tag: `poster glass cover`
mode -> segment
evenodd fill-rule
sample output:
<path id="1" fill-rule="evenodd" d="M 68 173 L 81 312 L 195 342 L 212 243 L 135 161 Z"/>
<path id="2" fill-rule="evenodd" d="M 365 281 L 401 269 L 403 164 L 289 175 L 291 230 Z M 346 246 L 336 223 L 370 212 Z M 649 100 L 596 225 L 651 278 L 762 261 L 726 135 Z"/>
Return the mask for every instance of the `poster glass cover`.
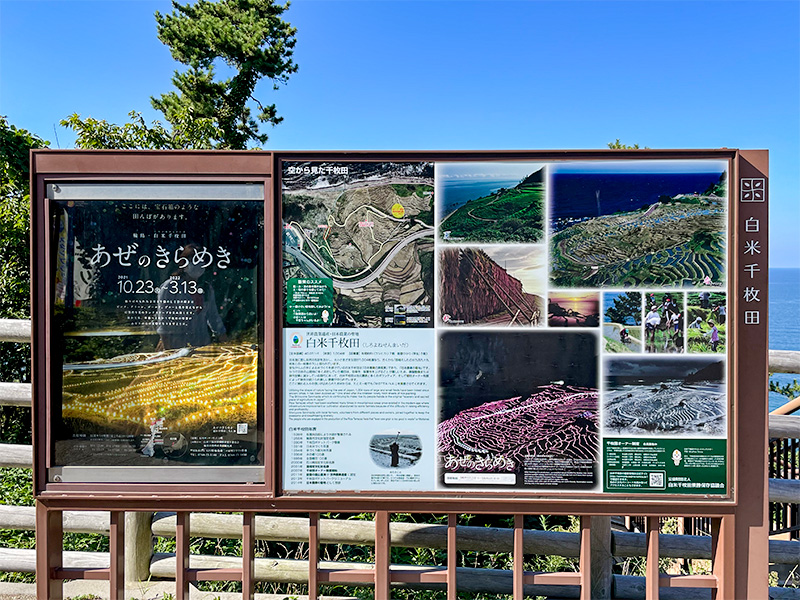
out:
<path id="1" fill-rule="evenodd" d="M 192 468 L 185 481 L 209 481 L 202 468 L 255 467 L 240 476 L 249 481 L 263 479 L 264 458 L 259 383 L 261 368 L 261 293 L 263 237 L 263 185 L 226 185 L 120 186 L 50 186 L 53 309 L 52 345 L 60 367 L 54 382 L 60 399 L 53 414 L 56 471 L 60 480 L 175 481 L 183 467 Z M 239 476 L 230 471 L 221 480 L 236 481 Z M 96 475 L 86 475 L 95 467 L 105 467 Z"/>

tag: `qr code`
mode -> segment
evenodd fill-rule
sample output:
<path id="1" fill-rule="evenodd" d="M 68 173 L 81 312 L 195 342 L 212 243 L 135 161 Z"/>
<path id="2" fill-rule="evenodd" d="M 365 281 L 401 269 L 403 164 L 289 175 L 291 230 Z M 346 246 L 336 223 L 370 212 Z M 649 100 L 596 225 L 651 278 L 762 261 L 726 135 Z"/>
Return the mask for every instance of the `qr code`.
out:
<path id="1" fill-rule="evenodd" d="M 664 474 L 660 472 L 654 473 L 649 473 L 649 486 L 659 488 L 664 487 Z"/>
<path id="2" fill-rule="evenodd" d="M 248 424 L 246 423 L 239 423 L 238 422 L 236 431 L 238 435 L 239 434 L 243 435 L 248 433 Z"/>

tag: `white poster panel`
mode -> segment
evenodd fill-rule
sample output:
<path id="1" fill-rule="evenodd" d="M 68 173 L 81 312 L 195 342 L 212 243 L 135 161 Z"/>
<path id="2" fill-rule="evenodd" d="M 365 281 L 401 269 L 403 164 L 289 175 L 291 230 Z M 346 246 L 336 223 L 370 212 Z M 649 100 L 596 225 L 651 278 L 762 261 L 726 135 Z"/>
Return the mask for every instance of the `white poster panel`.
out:
<path id="1" fill-rule="evenodd" d="M 431 490 L 435 484 L 435 410 L 434 331 L 430 329 L 413 330 L 286 328 L 284 332 L 283 478 L 285 491 L 360 490 Z"/>

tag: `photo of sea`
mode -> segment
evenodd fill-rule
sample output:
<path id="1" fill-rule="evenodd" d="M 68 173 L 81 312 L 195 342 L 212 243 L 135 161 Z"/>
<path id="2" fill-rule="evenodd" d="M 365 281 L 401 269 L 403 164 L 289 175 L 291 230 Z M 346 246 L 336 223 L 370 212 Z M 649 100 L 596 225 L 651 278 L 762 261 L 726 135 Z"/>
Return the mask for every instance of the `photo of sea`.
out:
<path id="1" fill-rule="evenodd" d="M 515 186 L 519 182 L 519 178 L 495 178 L 487 179 L 479 178 L 471 179 L 453 180 L 447 182 L 447 197 L 445 201 L 439 204 L 439 218 L 443 219 L 472 199 L 491 195 L 503 188 L 510 188 Z"/>
<path id="2" fill-rule="evenodd" d="M 770 280 L 769 287 L 769 349 L 800 351 L 800 296 L 798 292 L 800 288 L 800 268 L 770 268 L 769 273 Z M 769 381 L 775 382 L 782 386 L 791 384 L 796 380 L 800 381 L 800 375 L 792 374 L 772 373 Z M 789 401 L 787 397 L 776 392 L 769 392 L 769 411 L 774 410 Z"/>
<path id="3" fill-rule="evenodd" d="M 622 173 L 618 172 L 576 172 L 574 165 L 551 167 L 552 200 L 550 214 L 552 231 L 557 232 L 578 221 L 594 217 L 634 211 L 651 206 L 665 196 L 671 198 L 680 194 L 700 194 L 718 182 L 724 170 L 724 163 L 707 163 L 707 172 Z M 712 169 L 717 164 L 720 168 Z"/>

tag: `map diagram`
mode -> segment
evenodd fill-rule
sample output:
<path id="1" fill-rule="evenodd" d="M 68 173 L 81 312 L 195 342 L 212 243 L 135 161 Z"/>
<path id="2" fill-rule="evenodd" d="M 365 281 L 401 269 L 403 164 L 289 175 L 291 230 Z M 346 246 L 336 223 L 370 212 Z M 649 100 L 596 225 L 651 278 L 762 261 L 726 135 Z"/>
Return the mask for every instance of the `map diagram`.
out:
<path id="1" fill-rule="evenodd" d="M 333 289 L 332 316 L 323 324 L 341 327 L 433 327 L 433 254 L 435 233 L 433 211 L 433 164 L 428 162 L 390 163 L 362 163 L 284 162 L 282 170 L 283 279 L 285 288 L 290 279 L 312 278 L 328 282 Z"/>

